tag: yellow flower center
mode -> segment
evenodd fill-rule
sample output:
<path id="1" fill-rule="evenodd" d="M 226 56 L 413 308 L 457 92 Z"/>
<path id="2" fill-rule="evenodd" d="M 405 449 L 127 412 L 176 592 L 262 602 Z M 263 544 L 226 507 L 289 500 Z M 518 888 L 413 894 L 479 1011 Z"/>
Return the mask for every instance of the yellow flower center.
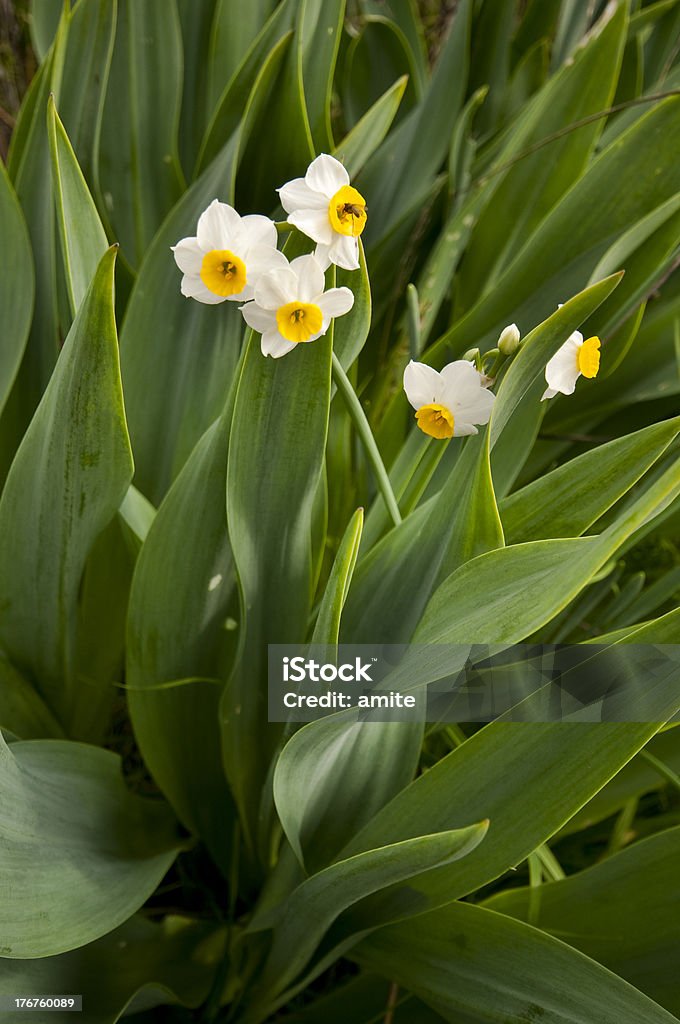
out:
<path id="1" fill-rule="evenodd" d="M 587 378 L 595 378 L 598 372 L 600 363 L 600 350 L 601 344 L 600 340 L 596 335 L 585 340 L 578 350 L 577 359 L 578 368 L 581 374 Z"/>
<path id="2" fill-rule="evenodd" d="M 223 297 L 239 294 L 244 288 L 246 284 L 246 267 L 244 262 L 237 256 L 229 250 L 212 250 L 204 255 L 200 275 L 202 282 L 213 293 Z"/>
<path id="3" fill-rule="evenodd" d="M 430 436 L 440 439 L 453 437 L 454 431 L 454 416 L 448 408 L 438 403 L 433 403 L 419 408 L 416 413 L 417 424 L 421 430 Z"/>
<path id="4" fill-rule="evenodd" d="M 323 317 L 321 309 L 315 304 L 294 301 L 282 306 L 277 310 L 276 317 L 279 333 L 288 341 L 299 343 L 309 341 L 312 336 L 318 334 L 322 327 Z"/>
<path id="5" fill-rule="evenodd" d="M 331 225 L 336 232 L 355 237 L 359 237 L 364 229 L 367 218 L 366 202 L 359 192 L 351 186 L 346 185 L 340 188 L 331 199 L 329 205 L 329 217 Z"/>

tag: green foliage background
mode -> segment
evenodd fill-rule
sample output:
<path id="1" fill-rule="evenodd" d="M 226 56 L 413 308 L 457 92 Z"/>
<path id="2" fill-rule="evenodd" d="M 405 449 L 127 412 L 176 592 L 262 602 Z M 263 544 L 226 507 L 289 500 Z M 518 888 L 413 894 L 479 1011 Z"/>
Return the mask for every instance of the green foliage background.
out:
<path id="1" fill-rule="evenodd" d="M 680 812 L 677 672 L 649 686 L 640 723 L 450 726 L 363 723 L 338 715 L 293 731 L 265 721 L 268 642 L 591 643 L 680 644 L 680 405 L 680 4 L 675 0 L 462 0 L 456 3 L 379 0 L 76 0 L 34 0 L 27 15 L 37 67 L 21 104 L 0 186 L 0 994 L 84 993 L 84 1022 L 171 1021 L 553 1024 L 667 1024 L 680 1018 L 678 867 Z M 284 220 L 274 191 L 323 151 L 338 156 L 369 203 L 361 271 L 336 275 L 355 292 L 355 306 L 326 336 L 278 361 L 264 359 L 236 310 L 183 299 L 169 246 L 191 232 L 212 198 Z M 439 367 L 476 346 L 486 354 L 509 322 L 518 323 L 525 342 L 500 376 L 491 424 L 477 436 L 440 445 L 416 431 L 400 382 L 410 356 Z M 603 338 L 602 372 L 570 398 L 541 403 L 545 363 L 574 329 Z M 352 381 L 390 477 L 400 519 L 390 518 L 360 429 L 332 378 L 333 352 Z"/>

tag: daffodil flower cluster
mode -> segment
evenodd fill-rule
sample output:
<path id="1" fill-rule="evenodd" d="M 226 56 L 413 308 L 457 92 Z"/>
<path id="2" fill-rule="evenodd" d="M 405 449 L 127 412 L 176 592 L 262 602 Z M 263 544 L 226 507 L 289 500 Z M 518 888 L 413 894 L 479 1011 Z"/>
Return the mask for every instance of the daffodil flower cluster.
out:
<path id="1" fill-rule="evenodd" d="M 331 263 L 351 271 L 359 268 L 359 238 L 366 224 L 366 203 L 358 191 L 350 185 L 348 173 L 338 160 L 323 153 L 311 163 L 304 177 L 288 182 L 278 191 L 290 224 L 317 243 L 314 253 L 290 261 L 277 247 L 277 228 L 273 221 L 262 215 L 240 216 L 234 208 L 215 199 L 199 217 L 196 236 L 181 239 L 171 250 L 182 275 L 181 294 L 208 305 L 236 300 L 246 323 L 261 335 L 262 354 L 280 358 L 301 343 L 312 342 L 325 334 L 333 318 L 347 313 L 353 307 L 354 293 L 347 287 L 325 289 L 324 273 Z"/>
<path id="2" fill-rule="evenodd" d="M 237 301 L 245 322 L 261 336 L 262 354 L 279 359 L 300 344 L 312 342 L 326 333 L 333 318 L 346 314 L 353 307 L 354 293 L 347 287 L 325 289 L 325 272 L 331 264 L 350 271 L 359 269 L 359 240 L 367 221 L 366 199 L 351 185 L 347 171 L 339 161 L 324 153 L 311 162 L 304 177 L 296 178 L 277 190 L 289 224 L 317 243 L 314 252 L 289 261 L 277 247 L 276 223 L 261 215 L 240 216 L 234 208 L 215 199 L 199 217 L 196 236 L 184 238 L 171 248 L 182 275 L 181 294 L 207 304 Z M 478 350 L 472 350 L 468 357 L 449 363 L 440 372 L 429 365 L 411 360 L 404 373 L 403 384 L 407 399 L 416 411 L 416 424 L 427 435 L 441 439 L 478 433 L 477 426 L 488 423 L 496 396 L 489 390 L 495 379 L 483 372 Z M 575 330 L 546 365 L 545 376 L 548 386 L 541 399 L 573 394 L 578 377 L 594 378 L 599 370 L 600 342 L 596 336 L 586 339 Z M 520 330 L 512 323 L 501 332 L 496 353 L 499 359 L 512 357 L 521 345 Z"/>
<path id="3" fill-rule="evenodd" d="M 474 359 L 464 359 L 449 363 L 440 372 L 426 364 L 410 361 L 404 372 L 403 384 L 406 396 L 416 412 L 416 421 L 419 428 L 430 436 L 441 439 L 477 433 L 476 425 L 483 425 L 489 421 L 495 396 L 487 390 L 494 380 L 476 367 Z M 599 370 L 601 341 L 596 335 L 585 340 L 580 332 L 574 331 L 545 366 L 545 378 L 548 386 L 542 396 L 542 401 L 552 398 L 559 393 L 573 395 L 578 377 L 595 378 Z M 501 333 L 496 351 L 506 358 L 515 355 L 521 343 L 520 332 L 516 325 L 512 323 Z M 467 355 L 480 352 L 476 349 Z"/>

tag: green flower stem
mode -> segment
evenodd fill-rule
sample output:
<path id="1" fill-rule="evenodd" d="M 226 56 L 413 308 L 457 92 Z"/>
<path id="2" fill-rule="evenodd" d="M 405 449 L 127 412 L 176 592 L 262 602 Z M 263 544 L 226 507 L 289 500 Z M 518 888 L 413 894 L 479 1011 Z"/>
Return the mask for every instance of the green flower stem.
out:
<path id="1" fill-rule="evenodd" d="M 334 382 L 341 395 L 358 434 L 362 442 L 375 476 L 376 482 L 394 525 L 399 525 L 402 519 L 394 493 L 386 470 L 369 424 L 359 400 L 337 356 L 333 352 L 332 357 L 332 374 Z"/>
<path id="2" fill-rule="evenodd" d="M 416 286 L 412 283 L 408 285 L 406 294 L 407 300 L 408 321 L 409 335 L 409 352 L 411 360 L 417 360 L 420 354 L 421 348 L 421 324 L 418 294 Z"/>

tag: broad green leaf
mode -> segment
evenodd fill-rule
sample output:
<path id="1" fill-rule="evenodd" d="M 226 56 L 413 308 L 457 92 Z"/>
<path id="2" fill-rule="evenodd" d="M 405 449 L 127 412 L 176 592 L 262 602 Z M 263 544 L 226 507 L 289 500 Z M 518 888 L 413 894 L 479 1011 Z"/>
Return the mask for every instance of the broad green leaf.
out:
<path id="1" fill-rule="evenodd" d="M 91 189 L 95 187 L 97 174 L 99 137 L 116 31 L 118 0 L 79 0 L 73 6 L 68 25 L 68 36 L 64 59 L 64 71 L 58 95 L 58 108 L 79 165 Z"/>
<path id="2" fill-rule="evenodd" d="M 155 507 L 131 484 L 118 510 L 121 523 L 126 531 L 136 554 L 145 540 L 156 513 Z"/>
<path id="3" fill-rule="evenodd" d="M 21 674 L 17 672 L 0 651 L 0 727 L 23 739 L 32 739 L 42 737 L 63 738 L 63 730 L 49 710 L 35 689 Z"/>
<path id="4" fill-rule="evenodd" d="M 220 415 L 237 367 L 244 327 L 234 302 L 211 307 L 180 295 L 181 274 L 175 264 L 169 246 L 195 233 L 199 216 L 214 198 L 233 203 L 233 180 L 243 142 L 247 138 L 259 109 L 267 102 L 273 79 L 288 42 L 285 38 L 269 54 L 257 76 L 234 136 L 222 140 L 221 152 L 171 212 L 149 248 L 131 296 L 121 335 L 121 357 L 130 428 L 138 468 L 137 487 L 157 505 L 203 433 Z M 155 330 L 149 334 L 149 323 L 155 324 Z M 201 403 L 194 401 L 197 394 L 201 394 Z"/>
<path id="5" fill-rule="evenodd" d="M 3 226 L 3 237 L 4 243 L 0 252 L 0 306 L 3 310 L 1 332 L 2 342 L 0 346 L 0 412 L 3 407 L 12 387 L 21 362 L 31 324 L 35 287 L 33 261 L 29 236 L 22 212 L 4 166 L 0 162 L 0 221 Z"/>
<path id="6" fill-rule="evenodd" d="M 465 0 L 457 10 L 428 88 L 420 103 L 378 149 L 361 175 L 359 187 L 369 199 L 371 213 L 366 232 L 371 247 L 379 239 L 385 238 L 398 222 L 403 211 L 410 208 L 423 192 L 429 188 L 448 151 L 451 134 L 464 97 L 465 84 L 467 77 L 471 3 Z"/>
<path id="7" fill-rule="evenodd" d="M 53 98 L 49 99 L 48 106 L 48 130 L 52 162 L 52 181 L 68 290 L 72 314 L 76 313 L 89 287 L 101 259 L 109 245 L 95 206 L 63 125 L 56 111 Z"/>
<path id="8" fill-rule="evenodd" d="M 649 427 L 594 448 L 541 477 L 504 500 L 499 508 L 507 541 L 512 544 L 555 537 L 574 537 L 582 534 L 617 501 L 621 498 L 664 452 L 680 430 L 680 419 L 676 418 Z"/>
<path id="9" fill-rule="evenodd" d="M 297 643 L 305 640 L 310 609 L 312 579 L 311 524 L 313 505 L 324 458 L 330 398 L 332 330 L 310 346 L 299 346 L 281 360 L 262 357 L 259 335 L 250 335 L 237 388 L 230 440 L 227 480 L 227 522 L 241 593 L 240 657 L 223 697 L 222 719 L 225 768 L 247 833 L 253 838 L 259 798 L 279 730 L 266 724 L 267 643 Z"/>
<path id="10" fill-rule="evenodd" d="M 33 47 L 40 63 L 44 61 L 55 37 L 60 18 L 62 13 L 63 5 L 53 0 L 31 0 L 30 9 L 30 18 L 29 22 Z"/>
<path id="11" fill-rule="evenodd" d="M 333 716 L 310 723 L 296 733 L 286 744 L 277 761 L 274 777 L 274 794 L 277 810 L 287 837 L 300 863 L 313 871 L 328 864 L 361 828 L 386 804 L 413 780 L 417 767 L 422 740 L 422 728 L 417 724 L 398 722 L 388 723 L 347 721 Z"/>
<path id="12" fill-rule="evenodd" d="M 241 6 L 236 14 L 231 0 L 216 0 L 210 34 L 208 57 L 207 108 L 208 112 L 213 112 L 225 88 L 241 65 L 243 58 L 267 22 L 276 6 L 275 0 L 254 0 Z M 187 13 L 186 20 L 195 15 L 195 3 L 186 3 Z"/>
<path id="13" fill-rule="evenodd" d="M 659 729 L 659 724 L 674 715 L 680 703 L 672 668 L 664 675 L 649 681 L 648 690 L 640 700 L 640 722 L 583 723 L 511 722 L 512 712 L 479 731 L 394 798 L 344 849 L 343 857 L 414 836 L 462 826 L 475 814 L 490 818 L 488 836 L 472 860 L 451 870 L 433 872 L 423 883 L 432 907 L 461 897 L 485 885 L 519 863 L 557 831 L 632 758 Z M 631 632 L 624 641 L 638 644 L 664 642 L 664 634 L 652 624 Z M 388 921 L 402 915 L 398 895 L 379 909 Z M 540 691 L 526 701 L 527 710 L 540 705 Z M 451 791 L 456 793 L 455 803 L 450 800 Z"/>
<path id="14" fill-rule="evenodd" d="M 182 193 L 182 178 L 177 152 L 177 133 L 180 107 L 182 64 L 180 28 L 175 0 L 146 0 L 142 5 L 132 0 L 120 0 L 116 37 L 104 109 L 99 150 L 98 185 L 105 215 L 121 245 L 122 254 L 132 267 L 139 266 L 160 224 Z"/>
<path id="15" fill-rule="evenodd" d="M 615 814 L 630 800 L 659 789 L 666 784 L 666 780 L 643 757 L 637 756 L 631 760 L 583 807 L 566 823 L 560 834 L 570 834 L 587 828 Z M 659 733 L 651 739 L 644 749 L 659 759 L 673 770 L 680 773 L 680 736 L 674 728 Z"/>
<path id="16" fill-rule="evenodd" d="M 64 345 L 51 380 L 12 465 L 0 502 L 0 606 L 3 610 L 0 632 L 3 646 L 17 667 L 30 673 L 49 706 L 67 729 L 77 717 L 79 701 L 87 703 L 88 694 L 79 687 L 75 674 L 76 607 L 83 568 L 92 543 L 116 511 L 130 483 L 133 467 L 124 413 L 113 308 L 113 278 L 115 251 L 113 247 L 105 254 Z"/>
<path id="17" fill-rule="evenodd" d="M 343 622 L 342 641 L 354 643 L 408 643 L 438 580 L 474 556 L 503 545 L 503 536 L 492 486 L 486 433 L 467 441 L 444 486 L 415 531 L 406 519 L 377 544 L 358 565 L 354 584 L 349 594 Z"/>
<path id="18" fill-rule="evenodd" d="M 407 76 L 402 76 L 378 99 L 337 145 L 332 154 L 344 164 L 351 178 L 358 174 L 386 136 L 393 122 L 401 103 L 407 83 Z"/>
<path id="19" fill-rule="evenodd" d="M 364 940 L 352 956 L 369 969 L 382 973 L 415 993 L 452 1024 L 495 1024 L 500 1021 L 551 1024 L 634 1024 L 674 1024 L 677 1019 L 640 992 L 593 961 L 538 930 L 483 908 L 456 902 L 440 910 L 382 930 Z"/>
<path id="20" fill-rule="evenodd" d="M 128 702 L 135 735 L 146 764 L 182 822 L 205 840 L 217 862 L 225 867 L 232 833 L 231 801 L 222 770 L 218 710 L 226 668 L 223 662 L 227 637 L 225 622 L 235 603 L 234 566 L 227 535 L 224 503 L 230 408 L 203 436 L 158 510 L 140 553 L 132 582 L 127 632 L 127 672 Z M 197 503 L 203 511 L 196 516 Z"/>
<path id="21" fill-rule="evenodd" d="M 619 235 L 678 191 L 680 184 L 680 165 L 670 157 L 680 141 L 679 98 L 672 97 L 660 102 L 611 143 L 590 165 L 587 171 L 553 208 L 496 282 L 492 292 L 484 297 L 428 350 L 429 361 L 441 360 L 447 350 L 456 352 L 475 344 L 485 349 L 508 322 L 516 321 L 523 332 L 527 324 L 544 318 L 568 295 L 584 287 L 598 261 Z M 651 151 L 658 157 L 653 163 L 647 159 Z M 618 184 L 614 191 L 610 185 L 613 180 Z"/>
<path id="22" fill-rule="evenodd" d="M 175 1003 L 195 1007 L 205 1000 L 219 954 L 219 935 L 209 925 L 177 917 L 165 917 L 161 924 L 155 924 L 138 915 L 98 940 L 67 953 L 27 960 L 5 961 L 0 980 L 0 995 L 11 996 L 19 992 L 76 992 L 83 996 L 83 1007 L 90 1024 L 115 1024 L 129 1007 L 130 1012 L 140 1011 L 160 1004 Z M 54 1024 L 54 1011 L 32 1010 L 33 1024 Z"/>
<path id="23" fill-rule="evenodd" d="M 676 985 L 675 969 L 680 951 L 680 933 L 678 926 L 677 866 L 680 855 L 680 828 L 673 828 L 636 843 L 615 856 L 564 880 L 541 886 L 534 903 L 535 926 L 576 948 L 622 977 L 675 1014 L 680 1013 L 680 998 Z M 528 890 L 523 888 L 499 894 L 485 904 L 489 909 L 524 921 L 528 921 L 530 898 Z"/>
<path id="24" fill-rule="evenodd" d="M 331 107 L 333 80 L 345 11 L 345 0 L 302 0 L 299 28 L 300 38 L 303 87 L 312 140 L 317 151 L 329 151 L 333 145 L 331 122 Z"/>
<path id="25" fill-rule="evenodd" d="M 196 163 L 195 176 L 203 172 L 210 162 L 219 154 L 238 127 L 243 117 L 244 108 L 263 66 L 273 52 L 290 33 L 293 27 L 293 0 L 284 0 L 277 7 L 248 50 L 226 86 L 213 113 L 203 139 Z"/>
<path id="26" fill-rule="evenodd" d="M 408 43 L 412 57 L 413 68 L 419 95 L 425 90 L 429 76 L 429 71 L 427 49 L 423 21 L 420 10 L 415 0 L 362 0 L 361 4 L 363 11 L 370 15 L 378 15 L 389 18 L 401 31 Z"/>
<path id="27" fill-rule="evenodd" d="M 211 72 L 210 56 L 210 48 L 214 23 L 217 16 L 217 0 L 203 0 L 199 3 L 194 0 L 176 0 L 181 40 L 179 71 L 181 83 L 181 112 L 179 120 L 178 147 L 182 164 L 188 177 L 194 164 L 203 132 L 214 105 L 209 93 Z M 237 22 L 249 20 L 245 8 L 257 7 L 256 3 L 241 6 L 235 18 L 232 4 L 232 21 L 236 30 L 233 35 L 238 35 Z"/>
<path id="28" fill-rule="evenodd" d="M 485 134 L 497 127 L 509 79 L 512 34 L 515 26 L 516 10 L 513 0 L 487 0 L 481 7 L 476 20 L 471 46 L 468 90 L 472 92 L 485 85 L 489 87 L 488 99 L 479 116 L 480 126 Z"/>
<path id="29" fill-rule="evenodd" d="M 363 521 L 363 509 L 359 508 L 355 513 L 348 525 L 339 546 L 329 578 L 320 605 L 311 642 L 332 645 L 337 645 L 342 612 L 353 574 L 360 543 Z"/>
<path id="30" fill-rule="evenodd" d="M 393 20 L 380 11 L 362 18 L 344 51 L 337 86 L 340 95 L 343 118 L 347 127 L 354 128 L 381 95 L 397 80 L 404 79 L 407 83 L 401 112 L 410 111 L 422 96 L 422 90 L 416 76 L 414 57 L 405 35 Z"/>
<path id="31" fill-rule="evenodd" d="M 175 823 L 165 804 L 142 799 L 129 791 L 123 780 L 118 756 L 99 748 L 57 740 L 36 740 L 13 743 L 9 748 L 0 738 L 0 789 L 6 824 L 0 860 L 0 879 L 4 893 L 1 956 L 19 959 L 56 955 L 83 945 L 105 935 L 130 917 L 149 898 L 184 844 L 177 836 Z"/>
<path id="32" fill-rule="evenodd" d="M 258 1000 L 270 999 L 295 980 L 332 924 L 344 910 L 388 886 L 409 880 L 437 867 L 442 867 L 468 855 L 483 841 L 489 822 L 481 822 L 462 829 L 419 838 L 370 851 L 336 863 L 306 880 L 296 889 L 280 912 L 280 920 L 260 922 L 259 927 L 273 926 L 273 941 L 271 950 L 258 981 Z"/>
<path id="33" fill-rule="evenodd" d="M 525 244 L 545 215 L 581 176 L 604 125 L 604 120 L 594 121 L 568 133 L 521 159 L 514 158 L 542 140 L 592 114 L 607 108 L 614 94 L 627 26 L 626 4 L 622 4 L 605 18 L 600 29 L 570 64 L 562 68 L 520 114 L 497 158 L 489 184 L 493 193 L 480 217 L 467 251 L 460 287 L 467 308 L 482 295 L 492 295 L 499 276 Z M 484 8 L 494 20 L 498 20 L 492 4 L 487 3 Z M 481 118 L 490 105 L 491 97 L 482 108 Z M 529 189 L 532 202 L 525 202 Z M 489 80 L 481 76 L 480 83 Z"/>
<path id="34" fill-rule="evenodd" d="M 23 358 L 0 423 L 0 479 L 4 477 L 52 372 L 58 354 L 60 341 L 57 302 L 57 266 L 54 212 L 51 190 L 49 150 L 46 121 L 47 102 L 50 92 L 58 95 L 68 24 L 68 18 L 62 18 L 58 34 L 48 56 L 35 75 L 23 102 L 12 137 L 7 166 L 8 172 L 25 217 L 32 249 L 35 272 L 35 299 L 33 319 Z"/>

